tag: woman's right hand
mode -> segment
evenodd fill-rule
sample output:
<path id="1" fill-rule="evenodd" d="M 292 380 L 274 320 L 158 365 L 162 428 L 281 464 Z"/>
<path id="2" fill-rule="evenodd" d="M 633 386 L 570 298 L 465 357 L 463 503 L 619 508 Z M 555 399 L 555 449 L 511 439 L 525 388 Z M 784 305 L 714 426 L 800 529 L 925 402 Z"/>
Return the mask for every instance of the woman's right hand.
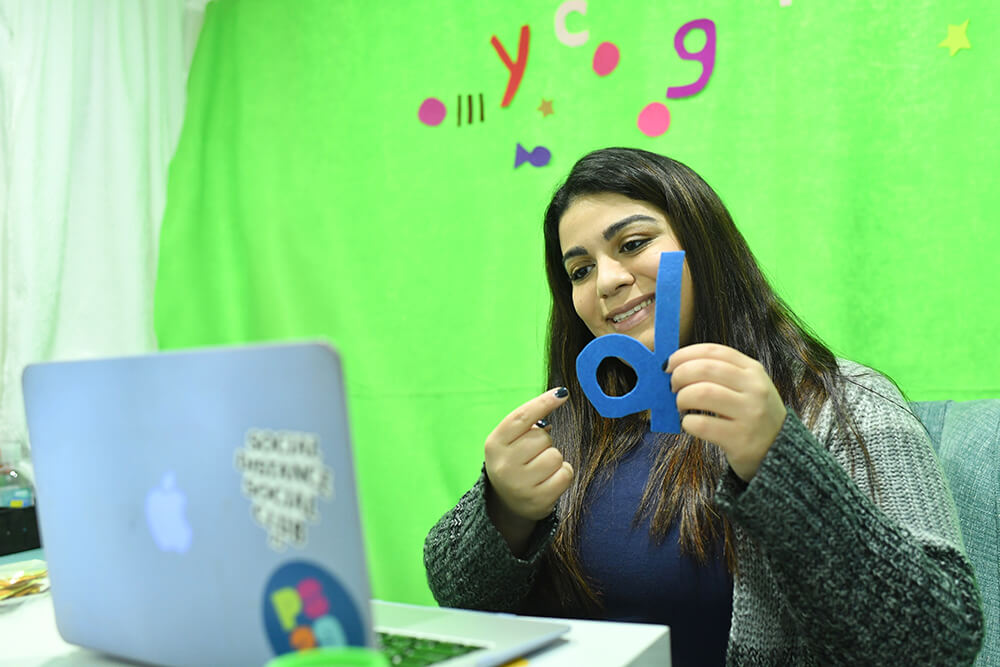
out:
<path id="1" fill-rule="evenodd" d="M 552 445 L 548 426 L 539 426 L 538 422 L 564 403 L 568 394 L 564 388 L 548 391 L 520 406 L 503 419 L 487 438 L 485 444 L 485 466 L 491 489 L 487 496 L 487 509 L 491 519 L 516 556 L 521 554 L 536 523 L 552 512 L 559 497 L 569 488 L 574 472 L 572 467 Z"/>

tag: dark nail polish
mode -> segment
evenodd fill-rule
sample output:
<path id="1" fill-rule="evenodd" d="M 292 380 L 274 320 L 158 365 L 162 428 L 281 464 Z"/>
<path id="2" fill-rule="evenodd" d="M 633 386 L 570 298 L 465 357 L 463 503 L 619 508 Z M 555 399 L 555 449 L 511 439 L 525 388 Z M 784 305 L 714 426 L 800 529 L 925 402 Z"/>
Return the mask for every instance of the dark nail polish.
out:
<path id="1" fill-rule="evenodd" d="M 536 426 L 537 426 L 542 429 L 546 428 L 549 424 L 548 420 L 543 418 L 544 419 L 541 419 L 536 422 Z"/>
<path id="2" fill-rule="evenodd" d="M 569 395 L 568 389 L 565 387 L 561 387 L 556 390 L 554 395 L 558 398 L 563 398 Z"/>

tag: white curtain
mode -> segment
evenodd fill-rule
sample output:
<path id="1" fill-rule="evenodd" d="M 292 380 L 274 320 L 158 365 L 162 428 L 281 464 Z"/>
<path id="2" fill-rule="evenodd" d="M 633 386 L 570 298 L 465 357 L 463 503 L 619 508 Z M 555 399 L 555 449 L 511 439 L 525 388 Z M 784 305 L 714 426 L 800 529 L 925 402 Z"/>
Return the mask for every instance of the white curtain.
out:
<path id="1" fill-rule="evenodd" d="M 184 113 L 186 76 L 208 0 L 0 0 L 0 460 L 15 461 L 28 456 L 20 376 L 27 362 L 137 353 L 155 349 L 152 310 L 159 227 L 164 207 L 168 165 L 175 148 Z"/>

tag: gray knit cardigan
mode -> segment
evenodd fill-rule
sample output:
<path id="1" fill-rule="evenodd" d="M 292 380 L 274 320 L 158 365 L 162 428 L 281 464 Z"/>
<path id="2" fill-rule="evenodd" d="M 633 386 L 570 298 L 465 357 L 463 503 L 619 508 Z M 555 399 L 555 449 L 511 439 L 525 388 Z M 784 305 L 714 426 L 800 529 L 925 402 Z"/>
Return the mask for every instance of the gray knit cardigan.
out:
<path id="1" fill-rule="evenodd" d="M 973 662 L 983 639 L 983 614 L 972 568 L 964 552 L 954 504 L 926 432 L 893 384 L 869 368 L 842 360 L 843 396 L 869 449 L 878 491 L 873 501 L 864 463 L 852 465 L 846 439 L 836 426 L 830 401 L 820 410 L 811 432 L 790 409 L 777 438 L 748 486 L 729 471 L 716 487 L 715 504 L 729 516 L 735 531 L 739 573 L 734 582 L 732 619 L 726 661 L 728 665 L 967 665 Z M 505 611 L 520 610 L 535 584 L 542 558 L 558 526 L 558 509 L 538 526 L 524 558 L 514 557 L 486 514 L 484 474 L 473 487 L 431 530 L 425 541 L 424 558 L 431 591 L 442 606 Z"/>

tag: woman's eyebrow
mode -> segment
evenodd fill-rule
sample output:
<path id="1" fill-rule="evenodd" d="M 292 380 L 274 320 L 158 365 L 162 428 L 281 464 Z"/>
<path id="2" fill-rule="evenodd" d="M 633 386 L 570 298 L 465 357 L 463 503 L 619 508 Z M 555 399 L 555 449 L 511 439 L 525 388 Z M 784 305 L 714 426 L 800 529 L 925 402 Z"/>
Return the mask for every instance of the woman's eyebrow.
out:
<path id="1" fill-rule="evenodd" d="M 587 251 L 581 246 L 575 246 L 567 251 L 563 254 L 562 259 L 563 265 L 569 260 L 577 256 L 586 255 Z"/>
<path id="2" fill-rule="evenodd" d="M 657 222 L 657 220 L 651 216 L 640 214 L 634 214 L 618 221 L 612 224 L 605 229 L 603 233 L 604 240 L 610 240 L 623 228 L 634 222 L 642 221 Z"/>
<path id="3" fill-rule="evenodd" d="M 602 235 L 605 240 L 610 240 L 622 229 L 635 222 L 657 222 L 656 218 L 642 214 L 633 214 L 610 225 L 603 231 Z M 587 251 L 581 246 L 576 246 L 566 251 L 562 257 L 562 261 L 564 264 L 569 260 L 577 256 L 586 255 Z"/>

